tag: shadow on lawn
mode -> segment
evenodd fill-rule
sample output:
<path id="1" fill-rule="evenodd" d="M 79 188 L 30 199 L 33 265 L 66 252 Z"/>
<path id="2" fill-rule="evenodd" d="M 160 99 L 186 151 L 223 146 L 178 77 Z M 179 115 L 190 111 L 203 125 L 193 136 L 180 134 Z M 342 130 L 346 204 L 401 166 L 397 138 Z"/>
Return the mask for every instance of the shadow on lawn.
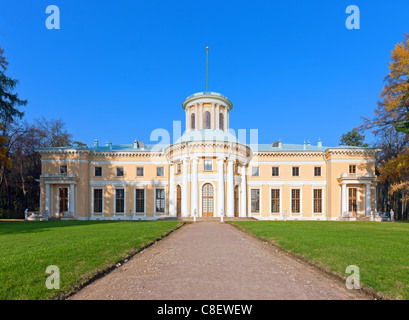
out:
<path id="1" fill-rule="evenodd" d="M 128 221 L 39 221 L 35 222 L 24 222 L 16 223 L 12 222 L 8 223 L 0 223 L 0 235 L 7 234 L 22 234 L 44 232 L 51 230 L 49 229 L 59 228 L 80 226 L 95 225 L 101 225 L 122 223 Z M 147 221 L 133 221 L 129 223 L 143 223 Z"/>

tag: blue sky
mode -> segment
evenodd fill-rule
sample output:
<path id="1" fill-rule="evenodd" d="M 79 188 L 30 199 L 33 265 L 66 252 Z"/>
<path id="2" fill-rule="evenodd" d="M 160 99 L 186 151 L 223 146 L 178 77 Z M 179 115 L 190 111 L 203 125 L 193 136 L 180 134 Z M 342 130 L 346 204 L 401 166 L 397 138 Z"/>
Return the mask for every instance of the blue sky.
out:
<path id="1" fill-rule="evenodd" d="M 96 137 L 101 142 L 109 141 L 114 144 L 132 143 L 135 138 L 148 144 L 152 130 L 162 128 L 172 131 L 172 120 L 181 120 L 184 127 L 183 100 L 190 94 L 205 90 L 205 47 L 209 45 L 209 90 L 225 94 L 234 103 L 229 122 L 233 129 L 259 129 L 259 143 L 271 143 L 281 138 L 284 143 L 301 143 L 309 139 L 314 145 L 320 137 L 325 145 L 338 145 L 340 135 L 361 123 L 361 116 L 371 116 L 383 86 L 391 51 L 396 43 L 402 41 L 405 32 L 409 32 L 409 0 L 335 1 L 144 1 L 92 1 L 28 0 L 10 1 L 0 0 L 0 42 L 10 63 L 8 75 L 20 80 L 18 91 L 21 97 L 30 100 L 25 109 L 27 121 L 44 116 L 64 120 L 76 139 L 91 145 Z M 346 7 L 352 4 L 359 6 L 361 17 L 361 30 L 349 30 L 345 27 Z M 48 5 L 56 5 L 60 8 L 61 30 L 49 30 L 44 26 L 47 15 L 44 11 Z M 369 143 L 374 138 L 368 134 Z"/>

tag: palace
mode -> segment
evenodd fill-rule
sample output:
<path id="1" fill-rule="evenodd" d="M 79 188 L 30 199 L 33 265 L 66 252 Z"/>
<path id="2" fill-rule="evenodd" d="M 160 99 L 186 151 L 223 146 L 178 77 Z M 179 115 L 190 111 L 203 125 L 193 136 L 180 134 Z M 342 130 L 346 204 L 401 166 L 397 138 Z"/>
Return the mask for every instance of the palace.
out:
<path id="1" fill-rule="evenodd" d="M 49 218 L 88 220 L 151 220 L 169 217 L 250 217 L 266 220 L 350 220 L 369 215 L 376 210 L 375 178 L 375 163 L 376 149 L 344 146 L 324 147 L 319 139 L 317 145 L 305 144 L 286 144 L 279 141 L 270 144 L 244 145 L 233 135 L 229 133 L 229 116 L 233 106 L 230 100 L 221 94 L 210 92 L 201 92 L 188 97 L 182 105 L 186 115 L 186 131 L 175 143 L 167 145 L 146 145 L 139 141 L 126 145 L 113 145 L 109 143 L 101 147 L 96 139 L 93 147 L 77 148 L 73 147 L 45 148 L 38 149 L 42 159 L 42 174 L 38 180 L 41 188 L 40 211 Z"/>

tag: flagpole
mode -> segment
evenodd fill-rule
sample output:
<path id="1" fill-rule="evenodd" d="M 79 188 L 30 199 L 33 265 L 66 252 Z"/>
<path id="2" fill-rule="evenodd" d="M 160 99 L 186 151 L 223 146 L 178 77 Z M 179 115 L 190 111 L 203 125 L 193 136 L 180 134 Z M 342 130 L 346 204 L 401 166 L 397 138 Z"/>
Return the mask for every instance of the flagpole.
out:
<path id="1" fill-rule="evenodd" d="M 206 94 L 208 91 L 208 51 L 209 47 L 206 47 Z"/>

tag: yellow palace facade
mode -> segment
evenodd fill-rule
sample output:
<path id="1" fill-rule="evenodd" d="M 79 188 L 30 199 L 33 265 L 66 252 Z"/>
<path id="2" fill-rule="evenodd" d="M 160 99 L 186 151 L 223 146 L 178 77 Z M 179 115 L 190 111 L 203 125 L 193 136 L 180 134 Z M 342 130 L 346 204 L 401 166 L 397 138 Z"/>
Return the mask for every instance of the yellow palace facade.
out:
<path id="1" fill-rule="evenodd" d="M 236 137 L 229 133 L 229 115 L 233 106 L 230 100 L 221 94 L 210 92 L 202 92 L 190 96 L 182 103 L 186 116 L 186 131 L 175 143 L 167 145 L 146 145 L 139 141 L 126 145 L 113 145 L 109 143 L 101 147 L 96 140 L 93 147 L 82 148 L 68 147 L 38 149 L 42 159 L 42 173 L 39 180 L 41 189 L 40 212 L 48 218 L 91 220 L 151 220 L 174 217 L 221 217 L 254 218 L 264 220 L 352 220 L 369 215 L 376 210 L 375 179 L 375 158 L 377 150 L 370 148 L 346 147 L 323 147 L 321 141 L 314 145 L 304 143 L 299 145 L 285 144 L 280 141 L 269 144 L 248 145 L 240 143 Z"/>

